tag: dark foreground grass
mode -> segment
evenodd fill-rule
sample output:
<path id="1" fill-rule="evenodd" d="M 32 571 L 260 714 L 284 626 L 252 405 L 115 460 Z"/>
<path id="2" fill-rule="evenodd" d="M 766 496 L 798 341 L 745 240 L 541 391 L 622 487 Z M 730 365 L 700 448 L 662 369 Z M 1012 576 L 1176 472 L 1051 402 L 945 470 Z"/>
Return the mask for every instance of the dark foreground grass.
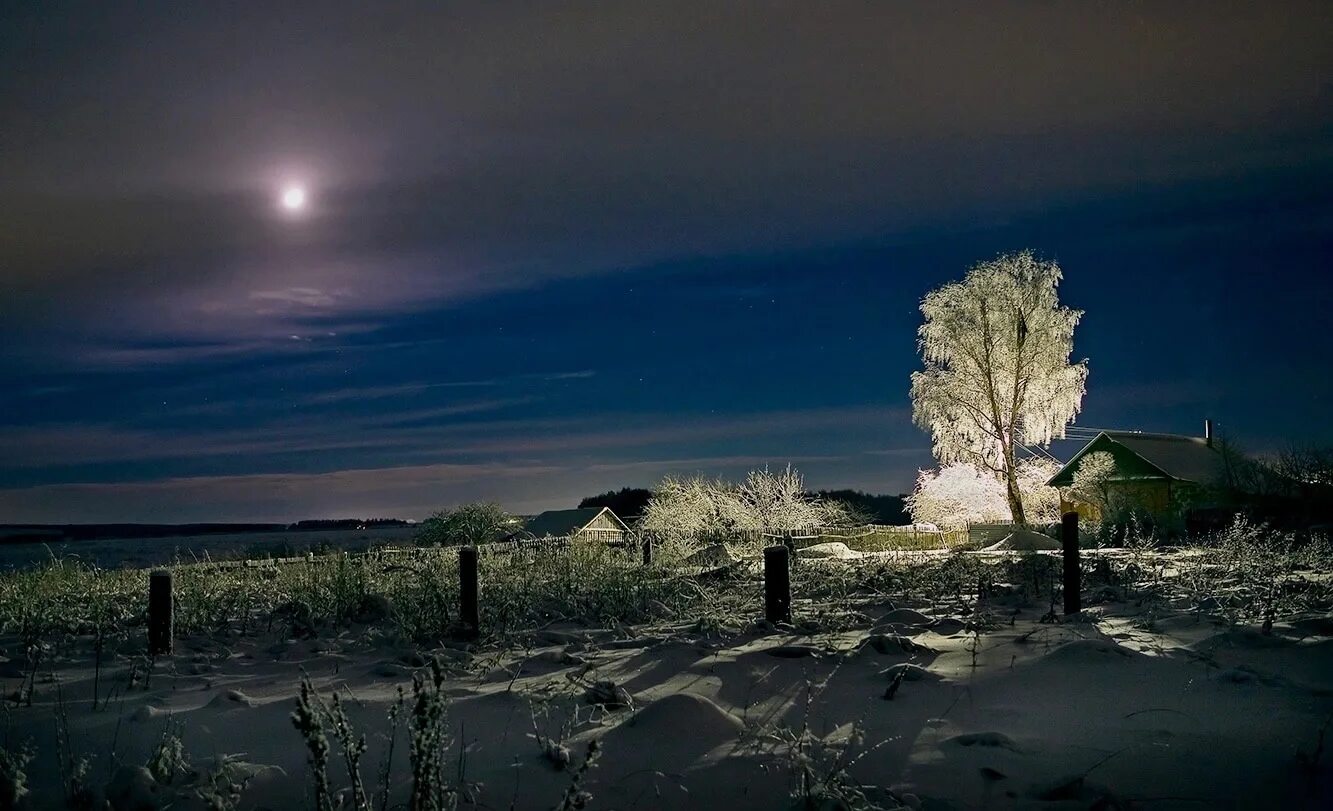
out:
<path id="1" fill-rule="evenodd" d="M 436 644 L 458 632 L 458 550 L 445 548 L 329 555 L 286 564 L 173 565 L 178 635 L 284 632 L 311 637 L 326 629 L 366 622 L 386 626 L 403 640 L 422 645 Z M 762 570 L 754 560 L 713 573 L 674 569 L 669 563 L 644 567 L 636 554 L 591 544 L 486 553 L 480 559 L 482 643 L 495 642 L 563 620 L 607 627 L 629 625 L 665 618 L 689 619 L 726 613 L 735 621 L 750 620 L 762 611 Z M 1084 556 L 1084 588 L 1113 587 L 1140 599 L 1181 606 L 1215 605 L 1237 621 L 1270 622 L 1279 615 L 1329 607 L 1333 549 L 1327 541 L 1302 542 L 1256 525 L 1240 522 L 1192 546 L 1165 550 L 1143 543 L 1121 552 Z M 984 556 L 957 550 L 944 554 L 914 553 L 897 545 L 892 554 L 847 561 L 797 561 L 793 569 L 793 597 L 831 609 L 871 598 L 928 603 L 965 601 L 995 590 L 1018 591 L 1034 599 L 1053 599 L 1060 589 L 1059 556 L 1035 554 Z M 148 571 L 100 568 L 57 558 L 41 568 L 0 574 L 0 633 L 17 640 L 29 657 L 40 657 L 43 646 L 64 638 L 88 638 L 97 648 L 143 638 L 146 618 Z M 861 538 L 856 546 L 874 547 L 881 539 Z"/>
<path id="2" fill-rule="evenodd" d="M 421 643 L 441 640 L 457 631 L 459 594 L 458 554 L 456 549 L 421 549 L 403 553 L 335 554 L 296 563 L 225 566 L 190 564 L 170 567 L 174 578 L 176 628 L 178 635 L 267 632 L 284 623 L 301 635 L 319 628 L 362 622 L 391 623 L 404 638 Z M 589 545 L 538 553 L 483 554 L 480 563 L 482 629 L 498 638 L 565 618 L 605 624 L 629 624 L 683 609 L 703 596 L 697 584 L 662 567 L 646 567 L 620 551 Z M 0 575 L 0 632 L 16 635 L 31 645 L 49 637 L 123 634 L 146 626 L 147 570 L 106 570 L 73 561 L 55 560 L 39 568 Z"/>

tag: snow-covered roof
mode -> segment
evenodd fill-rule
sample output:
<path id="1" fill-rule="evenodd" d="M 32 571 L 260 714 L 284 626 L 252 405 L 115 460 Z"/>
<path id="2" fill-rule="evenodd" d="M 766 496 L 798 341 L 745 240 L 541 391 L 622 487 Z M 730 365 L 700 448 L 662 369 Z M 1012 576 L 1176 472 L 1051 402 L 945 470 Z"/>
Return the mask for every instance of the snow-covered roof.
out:
<path id="1" fill-rule="evenodd" d="M 1224 474 L 1223 456 L 1203 438 L 1160 434 L 1144 434 L 1133 432 L 1108 432 L 1108 436 L 1153 464 L 1174 479 L 1199 483 L 1209 483 Z"/>
<path id="2" fill-rule="evenodd" d="M 1125 479 L 1164 478 L 1201 484 L 1209 484 L 1221 478 L 1225 471 L 1224 461 L 1220 452 L 1204 438 L 1178 435 L 1122 431 L 1103 431 L 1075 455 L 1049 482 L 1052 486 L 1069 486 L 1083 457 L 1093 451 L 1107 451 L 1116 457 L 1117 467 Z M 1127 451 L 1147 465 L 1125 465 Z"/>
<path id="3" fill-rule="evenodd" d="M 615 513 L 606 507 L 583 508 L 549 511 L 538 514 L 528 521 L 524 528 L 526 532 L 537 538 L 546 537 L 562 537 L 576 534 L 597 519 L 602 513 L 606 513 L 623 529 L 628 529 Z"/>

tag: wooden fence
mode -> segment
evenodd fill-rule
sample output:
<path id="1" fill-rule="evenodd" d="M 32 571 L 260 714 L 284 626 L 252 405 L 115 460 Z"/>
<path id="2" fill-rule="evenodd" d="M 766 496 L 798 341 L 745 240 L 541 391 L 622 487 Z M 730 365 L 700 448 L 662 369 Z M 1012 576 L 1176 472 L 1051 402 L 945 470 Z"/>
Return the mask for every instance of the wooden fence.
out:
<path id="1" fill-rule="evenodd" d="M 571 536 L 499 541 L 478 545 L 479 554 L 487 556 L 525 553 L 534 555 L 551 554 L 567 549 L 574 540 Z M 342 556 L 335 554 L 315 554 L 311 552 L 304 555 L 283 557 L 215 561 L 207 559 L 182 565 L 221 569 L 256 568 L 304 563 L 334 562 Z M 374 561 L 392 562 L 394 558 L 407 555 L 416 556 L 436 554 L 456 554 L 462 545 L 440 547 L 432 546 L 384 547 L 366 551 L 348 552 L 345 557 L 357 562 Z M 607 546 L 637 550 L 638 544 L 632 541 L 607 542 Z"/>
<path id="2" fill-rule="evenodd" d="M 514 553 L 530 549 L 542 551 L 569 548 L 570 538 L 544 538 L 533 541 L 512 541 L 475 547 L 452 547 L 458 550 L 459 591 L 459 614 L 464 638 L 476 640 L 482 633 L 480 603 L 482 597 L 479 561 L 483 548 L 488 553 Z M 796 538 L 826 537 L 822 528 L 812 527 L 807 535 L 798 536 L 795 531 L 784 532 L 782 536 L 787 542 L 765 546 L 763 557 L 764 604 L 766 621 L 780 629 L 792 621 L 791 564 L 791 542 Z M 148 610 L 148 631 L 150 656 L 169 655 L 173 652 L 174 623 L 173 574 L 167 570 L 155 570 L 150 575 Z M 1064 515 L 1061 533 L 1062 540 L 1064 612 L 1066 616 L 1078 616 L 1081 606 L 1081 569 L 1079 561 L 1078 527 L 1079 515 L 1071 512 Z M 421 548 L 378 550 L 359 554 L 363 561 L 409 551 L 420 554 Z M 281 559 L 287 562 L 316 560 L 315 556 Z M 253 561 L 237 561 L 242 566 L 253 565 Z M 633 550 L 638 545 L 631 542 L 624 545 Z M 1270 630 L 1271 620 L 1265 627 L 1265 634 Z M 991 525 L 997 529 L 1012 525 Z M 427 548 L 441 553 L 445 549 Z M 886 697 L 893 698 L 891 689 Z"/>
<path id="3" fill-rule="evenodd" d="M 912 548 L 954 548 L 971 540 L 970 530 L 952 531 L 931 530 L 919 527 L 868 524 L 855 527 L 806 526 L 780 532 L 748 531 L 736 532 L 715 540 L 723 541 L 779 544 L 794 548 L 835 541 L 855 543 L 870 538 L 886 539 L 890 547 L 896 538 Z M 497 541 L 479 545 L 478 553 L 485 556 L 504 555 L 538 556 L 557 553 L 568 548 L 576 540 L 571 536 Z M 268 567 L 293 564 L 331 562 L 338 560 L 342 556 L 310 552 L 304 555 L 270 558 L 215 561 L 207 559 L 184 565 L 221 569 Z M 347 553 L 346 557 L 358 563 L 369 561 L 391 562 L 396 557 L 405 555 L 456 554 L 458 546 L 440 547 L 384 547 L 373 550 Z M 641 540 L 632 538 L 621 541 L 604 541 L 605 546 L 623 549 L 628 557 L 641 553 Z M 1000 524 L 975 526 L 996 527 Z"/>

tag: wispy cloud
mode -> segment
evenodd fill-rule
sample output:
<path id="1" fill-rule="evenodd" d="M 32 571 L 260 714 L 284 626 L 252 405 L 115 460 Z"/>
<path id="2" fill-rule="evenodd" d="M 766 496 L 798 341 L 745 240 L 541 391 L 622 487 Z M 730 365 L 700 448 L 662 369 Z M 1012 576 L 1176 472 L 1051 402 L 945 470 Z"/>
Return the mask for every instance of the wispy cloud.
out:
<path id="1" fill-rule="evenodd" d="M 501 460 L 602 456 L 601 464 L 615 465 L 633 461 L 613 456 L 653 448 L 687 449 L 724 440 L 734 444 L 761 441 L 772 447 L 774 438 L 887 431 L 893 414 L 885 409 L 858 407 L 779 411 L 703 417 L 668 414 L 604 414 L 573 418 L 496 419 L 457 421 L 453 419 L 526 404 L 530 397 L 467 402 L 443 407 L 399 410 L 369 415 L 330 415 L 315 422 L 299 416 L 270 421 L 264 425 L 233 429 L 130 429 L 113 425 L 63 424 L 0 428 L 0 443 L 13 451 L 0 465 L 0 471 L 9 470 L 13 479 L 18 471 L 82 464 L 243 457 L 252 462 L 269 457 L 303 454 L 307 465 L 327 464 L 319 455 L 337 453 L 341 460 L 356 452 L 391 452 L 399 459 L 418 459 L 435 463 L 480 459 Z"/>
<path id="2" fill-rule="evenodd" d="M 314 473 L 285 473 L 176 477 L 126 482 L 78 482 L 0 489 L 0 516 L 11 522 L 95 522 L 156 520 L 161 521 L 287 521 L 304 517 L 352 517 L 389 516 L 421 518 L 442 507 L 474 500 L 501 500 L 511 511 L 528 512 L 571 506 L 584 496 L 629 483 L 649 485 L 669 473 L 682 471 L 735 476 L 759 466 L 793 463 L 806 469 L 843 469 L 848 457 L 819 455 L 731 455 L 717 456 L 666 457 L 620 463 L 534 463 L 528 462 L 440 463 L 370 468 L 352 468 Z M 851 481 L 818 480 L 818 486 L 858 486 L 875 488 L 873 471 L 858 469 Z"/>
<path id="3" fill-rule="evenodd" d="M 490 387 L 498 385 L 499 381 L 494 379 L 423 383 L 413 383 L 383 386 L 369 386 L 338 389 L 305 396 L 304 402 L 311 405 L 337 403 L 349 401 L 361 401 L 410 396 L 438 389 Z"/>
<path id="4" fill-rule="evenodd" d="M 305 416 L 288 416 L 241 428 L 131 428 L 116 424 L 76 423 L 0 427 L 0 444 L 11 451 L 0 463 L 0 470 L 77 464 L 244 455 L 254 459 L 283 454 L 324 452 L 337 450 L 398 448 L 411 451 L 416 444 L 457 429 L 449 424 L 449 418 L 484 413 L 534 401 L 530 396 L 467 402 L 445 406 L 381 412 L 370 415 L 340 415 L 313 422 Z"/>
<path id="5" fill-rule="evenodd" d="M 645 472 L 657 474 L 667 471 L 684 470 L 712 474 L 722 470 L 746 467 L 780 466 L 788 464 L 826 463 L 843 461 L 850 457 L 835 455 L 796 455 L 771 454 L 765 455 L 707 456 L 676 459 L 654 459 L 626 462 L 590 464 L 585 469 L 591 472 Z"/>
<path id="6" fill-rule="evenodd" d="M 306 404 L 321 404 L 360 400 L 371 400 L 414 395 L 440 389 L 492 387 L 524 381 L 554 382 L 559 381 L 589 379 L 596 375 L 595 370 L 586 370 L 546 373 L 537 373 L 480 379 L 434 382 L 407 383 L 396 385 L 353 387 L 322 392 L 305 397 Z"/>
<path id="7" fill-rule="evenodd" d="M 295 473 L 186 477 L 119 483 L 69 483 L 0 490 L 0 515 L 10 522 L 81 521 L 136 521 L 151 516 L 167 521 L 214 520 L 266 520 L 285 521 L 304 516 L 353 516 L 394 515 L 420 518 L 448 504 L 493 497 L 494 490 L 518 487 L 536 495 L 541 487 L 531 482 L 560 473 L 562 468 L 549 466 L 484 464 L 437 464 L 369 469 L 352 469 L 310 474 Z"/>
<path id="8" fill-rule="evenodd" d="M 183 342 L 178 344 L 149 346 L 120 344 L 98 341 L 79 346 L 74 361 L 85 368 L 148 368 L 250 356 L 259 353 L 280 355 L 300 351 L 285 338 L 275 337 L 261 340 L 239 340 L 202 343 Z"/>

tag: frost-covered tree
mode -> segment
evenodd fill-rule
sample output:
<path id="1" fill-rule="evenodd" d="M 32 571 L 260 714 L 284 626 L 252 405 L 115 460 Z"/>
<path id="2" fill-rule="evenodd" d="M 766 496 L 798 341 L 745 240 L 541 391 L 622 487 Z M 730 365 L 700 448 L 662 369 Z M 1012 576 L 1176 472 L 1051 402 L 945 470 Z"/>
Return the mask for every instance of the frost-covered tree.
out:
<path id="1" fill-rule="evenodd" d="M 668 476 L 660 482 L 646 506 L 639 526 L 642 531 L 664 540 L 700 540 L 725 534 L 731 529 L 730 518 L 734 511 L 726 503 L 731 486 L 725 482 L 700 476 L 686 477 Z"/>
<path id="2" fill-rule="evenodd" d="M 1046 483 L 1062 468 L 1060 464 L 1051 460 L 1036 458 L 1029 458 L 1018 463 L 1017 477 L 1025 514 L 1029 522 L 1035 524 L 1051 524 L 1059 522 L 1061 515 L 1061 497 L 1058 488 L 1052 487 Z"/>
<path id="3" fill-rule="evenodd" d="M 685 478 L 667 477 L 655 489 L 639 525 L 641 530 L 661 540 L 689 545 L 714 540 L 733 540 L 741 535 L 753 536 L 812 526 L 845 525 L 850 515 L 842 503 L 822 500 L 806 491 L 800 471 L 788 466 L 776 472 L 767 468 L 750 471 L 740 484 L 698 476 Z"/>
<path id="4" fill-rule="evenodd" d="M 920 470 L 915 490 L 906 503 L 914 522 L 934 524 L 946 529 L 961 529 L 970 524 L 1014 520 L 1004 483 L 993 474 L 966 463 L 955 463 L 938 470 Z M 1035 523 L 1052 523 L 1059 519 L 1060 496 L 1058 490 L 1045 484 L 1058 470 L 1058 465 L 1039 459 L 1029 459 L 1019 462 L 1016 476 L 1029 519 Z"/>
<path id="5" fill-rule="evenodd" d="M 1063 274 L 1056 263 L 1038 260 L 1029 250 L 973 265 L 963 281 L 950 283 L 930 292 L 921 303 L 924 323 L 919 329 L 919 345 L 925 368 L 912 374 L 913 421 L 932 434 L 934 456 L 944 465 L 963 461 L 1002 479 L 1013 520 L 1028 523 L 1017 475 L 1016 444 L 1049 444 L 1080 411 L 1088 371 L 1086 360 L 1070 364 L 1073 332 L 1083 313 L 1060 305 L 1056 291 Z"/>
<path id="6" fill-rule="evenodd" d="M 1111 481 L 1118 475 L 1114 457 L 1109 452 L 1097 451 L 1082 457 L 1068 489 L 1072 500 L 1080 501 L 1093 505 L 1102 516 L 1106 516 L 1111 507 Z"/>
<path id="7" fill-rule="evenodd" d="M 496 540 L 506 532 L 518 527 L 516 519 L 496 503 L 476 502 L 437 512 L 423 523 L 416 539 L 419 544 L 460 545 L 475 545 Z"/>
<path id="8" fill-rule="evenodd" d="M 908 499 L 908 507 L 914 523 L 928 523 L 947 529 L 961 529 L 972 523 L 1009 520 L 1010 514 L 1003 488 L 995 476 L 966 463 L 954 463 L 937 470 L 920 470 L 914 491 Z"/>
<path id="9" fill-rule="evenodd" d="M 750 471 L 745 479 L 731 491 L 726 501 L 734 515 L 733 522 L 738 528 L 773 533 L 799 528 L 842 524 L 848 513 L 842 503 L 821 501 L 805 490 L 803 478 L 799 472 L 789 465 L 783 470 L 774 473 L 767 468 Z"/>

